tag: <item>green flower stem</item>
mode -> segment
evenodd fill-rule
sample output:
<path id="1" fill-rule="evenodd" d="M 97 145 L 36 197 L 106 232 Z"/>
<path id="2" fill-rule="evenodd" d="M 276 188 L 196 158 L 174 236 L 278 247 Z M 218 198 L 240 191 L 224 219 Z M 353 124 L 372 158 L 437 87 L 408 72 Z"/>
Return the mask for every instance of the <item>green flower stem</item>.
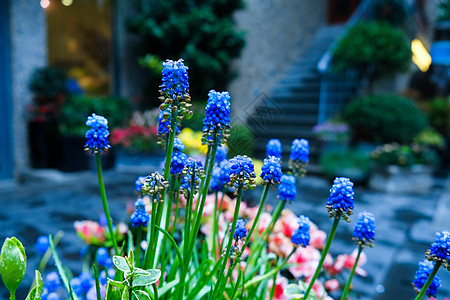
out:
<path id="1" fill-rule="evenodd" d="M 239 270 L 239 272 L 235 287 L 234 288 L 233 294 L 231 295 L 230 299 L 236 299 L 239 286 L 239 284 L 243 276 L 243 272 L 240 267 Z"/>
<path id="2" fill-rule="evenodd" d="M 213 227 L 212 233 L 213 233 L 211 238 L 212 242 L 212 255 L 215 259 L 216 257 L 216 248 L 218 233 L 218 216 L 219 214 L 217 212 L 218 206 L 217 201 L 218 203 L 218 192 L 215 192 L 215 199 L 213 215 L 212 222 L 212 229 Z"/>
<path id="3" fill-rule="evenodd" d="M 15 296 L 15 291 L 11 291 L 10 294 L 10 300 L 15 300 L 16 299 Z"/>
<path id="4" fill-rule="evenodd" d="M 281 200 L 278 205 L 276 209 L 273 214 L 272 219 L 268 226 L 267 227 L 263 232 L 261 236 L 265 245 L 266 244 L 270 234 L 270 232 L 271 234 L 276 223 L 281 215 L 281 213 L 285 206 L 286 202 L 286 201 Z"/>
<path id="5" fill-rule="evenodd" d="M 236 224 L 239 213 L 240 204 L 242 199 L 243 191 L 243 184 L 239 184 L 237 192 L 237 196 L 235 209 L 229 238 L 223 262 L 220 270 L 217 276 L 218 280 L 217 281 L 212 295 L 212 299 L 216 299 L 213 297 L 217 294 L 220 294 L 221 291 L 217 291 L 220 289 L 222 277 L 224 271 L 230 254 L 232 244 L 236 226 Z"/>
<path id="6" fill-rule="evenodd" d="M 93 265 L 94 271 L 94 275 L 96 287 L 96 294 L 97 300 L 101 300 L 100 287 L 99 280 L 99 276 L 97 267 L 95 263 Z"/>
<path id="7" fill-rule="evenodd" d="M 167 204 L 166 216 L 164 230 L 168 231 L 172 206 L 174 195 L 174 193 L 176 178 L 175 176 L 170 176 L 169 195 L 169 200 Z M 163 255 L 161 258 L 161 270 L 164 270 L 165 268 L 168 255 L 167 256 Z M 162 243 L 162 249 L 160 253 L 166 253 L 167 241 L 165 238 Z M 162 284 L 162 281 L 160 281 L 160 284 Z"/>
<path id="8" fill-rule="evenodd" d="M 170 242 L 172 246 L 175 250 L 177 257 L 180 262 L 182 261 L 182 257 L 181 252 L 175 241 L 169 232 L 168 232 L 159 226 L 155 225 L 156 229 L 166 236 L 166 237 Z M 181 263 L 179 264 L 180 268 L 180 282 L 178 287 L 179 289 L 179 297 L 175 298 L 177 299 L 183 299 L 184 290 L 184 286 L 186 275 L 186 269 L 185 269 L 183 264 Z"/>
<path id="9" fill-rule="evenodd" d="M 98 177 L 98 181 L 102 200 L 103 207 L 106 217 L 109 231 L 113 245 L 114 249 L 116 255 L 119 255 L 118 247 L 112 225 L 111 218 L 110 214 L 107 200 L 105 187 L 103 179 L 103 175 L 102 168 L 100 153 L 96 153 L 95 155 L 96 159 L 96 164 Z"/>
<path id="10" fill-rule="evenodd" d="M 264 187 L 261 197 L 258 210 L 253 222 L 252 226 L 245 240 L 245 242 L 242 249 L 245 250 L 246 247 L 251 237 L 253 232 L 258 225 L 259 219 L 260 216 L 264 208 L 265 201 L 267 196 L 270 189 L 270 183 L 267 183 Z"/>
<path id="11" fill-rule="evenodd" d="M 273 300 L 275 293 L 276 288 L 276 284 L 277 274 L 279 273 L 275 273 L 273 276 L 272 281 L 273 281 L 271 290 L 270 291 L 270 296 L 269 300 Z"/>
<path id="12" fill-rule="evenodd" d="M 137 228 L 137 232 L 136 234 L 137 236 L 135 248 L 135 267 L 139 267 L 140 257 L 140 251 L 141 245 L 140 247 L 142 235 L 142 226 L 138 226 Z"/>
<path id="13" fill-rule="evenodd" d="M 174 219 L 173 226 L 171 232 L 172 236 L 175 234 L 177 222 L 178 220 L 179 206 L 180 202 L 179 195 L 179 186 L 180 182 L 178 178 L 176 180 L 175 192 L 176 206 L 174 215 Z"/>
<path id="14" fill-rule="evenodd" d="M 193 229 L 189 243 L 189 248 L 188 255 L 190 255 L 193 251 L 195 243 L 198 233 L 200 226 L 206 199 L 207 194 L 211 178 L 215 159 L 216 155 L 217 145 L 217 137 L 216 133 L 215 135 L 211 152 L 211 156 L 210 161 L 212 162 L 208 165 L 208 169 L 204 186 L 201 194 L 198 198 L 199 200 L 201 195 L 201 201 L 197 203 L 198 210 L 196 210 L 195 221 Z M 190 261 L 190 259 L 187 260 Z"/>
<path id="15" fill-rule="evenodd" d="M 154 254 L 152 250 L 152 244 L 154 243 L 155 239 L 155 234 L 156 216 L 155 216 L 157 208 L 157 203 L 155 203 L 151 198 L 152 204 L 152 211 L 150 225 L 150 238 L 147 244 L 147 248 L 145 252 L 143 266 L 144 269 L 148 269 L 152 267 L 153 265 L 154 258 Z"/>
<path id="16" fill-rule="evenodd" d="M 272 276 L 276 275 L 286 264 L 290 257 L 294 254 L 297 249 L 295 246 L 288 256 L 284 259 L 282 263 L 274 269 L 267 273 L 263 275 L 258 276 L 247 282 L 244 286 L 244 290 L 248 288 L 254 284 L 262 281 L 266 279 L 268 279 Z M 302 299 L 306 299 L 306 295 L 305 297 Z"/>
<path id="17" fill-rule="evenodd" d="M 338 212 L 334 218 L 334 219 L 326 244 L 322 253 L 320 261 L 309 285 L 306 291 L 305 292 L 303 299 L 307 299 L 308 296 L 313 286 L 315 281 L 320 273 L 325 259 L 330 247 L 335 235 L 339 221 L 341 216 Z"/>
<path id="18" fill-rule="evenodd" d="M 154 292 L 154 300 L 158 300 L 158 289 L 155 283 L 153 285 L 152 283 L 152 287 Z"/>
<path id="19" fill-rule="evenodd" d="M 212 146 L 210 145 L 208 145 L 206 156 L 204 170 L 208 170 L 209 164 L 209 162 L 211 155 Z M 201 181 L 200 190 L 204 190 L 203 189 L 205 182 L 204 180 Z M 213 163 L 214 165 L 214 162 Z"/>
<path id="20" fill-rule="evenodd" d="M 193 211 L 192 213 L 193 205 L 193 193 L 189 191 L 189 196 L 187 200 L 186 206 L 185 219 L 185 225 L 184 230 L 185 228 L 184 237 L 184 250 L 185 266 L 187 267 L 189 263 L 190 259 L 189 250 L 190 232 L 191 226 L 191 222 Z M 192 182 L 191 185 L 190 190 L 193 191 L 193 184 L 196 184 Z"/>
<path id="21" fill-rule="evenodd" d="M 361 254 L 364 246 L 361 244 L 360 246 L 359 244 L 358 252 L 356 257 L 355 262 L 350 273 L 349 277 L 344 289 L 343 293 L 341 297 L 341 300 L 345 300 L 350 288 L 352 279 L 354 275 L 356 268 L 357 265 Z"/>
<path id="22" fill-rule="evenodd" d="M 48 262 L 52 255 L 51 249 L 49 247 L 46 252 L 42 258 L 39 264 L 38 270 L 42 273 L 43 273 Z M 53 240 L 54 246 L 56 247 L 61 239 L 64 235 L 64 232 L 62 231 L 58 231 L 55 236 Z M 33 283 L 31 286 L 33 287 L 35 283 L 35 281 L 33 281 Z"/>
<path id="23" fill-rule="evenodd" d="M 428 277 L 427 280 L 421 289 L 419 293 L 416 297 L 415 300 L 419 300 L 422 299 L 432 282 L 434 278 L 442 263 L 442 261 L 437 261 L 439 262 L 436 262 L 434 267 L 432 271 Z"/>
<path id="24" fill-rule="evenodd" d="M 50 246 L 57 269 L 61 279 L 69 294 L 72 300 L 73 299 L 78 300 L 78 298 L 72 291 L 69 280 L 67 277 L 64 267 L 63 267 L 58 255 L 56 251 L 52 236 L 50 234 L 49 237 L 49 242 Z"/>

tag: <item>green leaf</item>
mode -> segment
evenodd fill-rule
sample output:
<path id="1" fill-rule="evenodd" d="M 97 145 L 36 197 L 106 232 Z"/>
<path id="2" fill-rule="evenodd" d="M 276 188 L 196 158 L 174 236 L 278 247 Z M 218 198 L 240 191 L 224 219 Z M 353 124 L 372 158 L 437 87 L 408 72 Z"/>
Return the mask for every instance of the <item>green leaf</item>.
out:
<path id="1" fill-rule="evenodd" d="M 22 281 L 26 271 L 26 255 L 23 246 L 17 238 L 13 237 L 11 238 L 6 238 L 1 250 L 0 257 L 0 274 L 3 281 L 7 289 L 8 289 L 12 295 L 19 286 Z"/>
<path id="2" fill-rule="evenodd" d="M 125 284 L 123 282 L 119 282 L 112 280 L 108 279 L 106 290 L 105 300 L 112 300 L 121 299 L 123 289 L 125 288 Z"/>
<path id="3" fill-rule="evenodd" d="M 139 300 L 151 300 L 151 298 L 148 293 L 142 290 L 137 290 L 132 292 L 136 299 Z"/>
<path id="4" fill-rule="evenodd" d="M 43 283 L 41 273 L 37 270 L 35 270 L 35 284 L 31 291 L 29 293 L 26 299 L 27 300 L 41 300 L 41 296 L 43 292 Z"/>
<path id="5" fill-rule="evenodd" d="M 134 267 L 133 269 L 134 265 L 134 254 L 133 250 L 130 249 L 128 253 L 128 258 L 127 256 L 128 264 L 132 269 L 133 271 Z"/>
<path id="6" fill-rule="evenodd" d="M 130 273 L 131 271 L 131 270 L 127 261 L 124 257 L 120 256 L 113 256 L 113 262 L 116 267 L 120 270 L 126 273 Z"/>
<path id="7" fill-rule="evenodd" d="M 152 269 L 147 271 L 150 273 L 147 275 L 140 274 L 136 276 L 137 277 L 133 279 L 132 285 L 133 287 L 140 286 L 146 286 L 157 282 L 161 275 L 161 271 L 157 269 Z"/>
<path id="8" fill-rule="evenodd" d="M 127 286 L 126 285 L 122 293 L 121 298 L 123 300 L 130 300 L 129 293 L 129 287 Z"/>
<path id="9" fill-rule="evenodd" d="M 289 298 L 298 299 L 302 299 L 303 295 L 306 290 L 308 286 L 307 284 L 300 280 L 298 284 L 290 284 L 284 288 L 284 295 L 288 297 Z M 314 290 L 311 290 L 307 300 L 314 300 L 319 300 Z M 303 299 L 304 300 L 306 300 L 307 299 Z"/>

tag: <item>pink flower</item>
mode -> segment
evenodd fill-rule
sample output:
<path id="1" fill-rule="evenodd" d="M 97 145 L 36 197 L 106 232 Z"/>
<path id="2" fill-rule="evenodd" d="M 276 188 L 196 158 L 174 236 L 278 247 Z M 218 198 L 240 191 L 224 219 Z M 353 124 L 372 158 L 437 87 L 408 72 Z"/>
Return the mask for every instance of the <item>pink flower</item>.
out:
<path id="1" fill-rule="evenodd" d="M 307 278 L 312 277 L 318 265 L 319 259 L 320 261 L 321 256 L 320 252 L 316 249 L 310 246 L 306 247 L 307 248 L 300 247 L 296 250 L 294 254 L 289 258 L 288 263 L 295 263 L 296 265 L 289 267 L 289 271 L 293 274 L 294 277 L 298 278 L 303 276 Z"/>
<path id="2" fill-rule="evenodd" d="M 344 268 L 350 270 L 352 269 L 354 264 L 356 260 L 357 253 L 357 249 L 355 249 L 350 255 L 344 254 L 339 255 L 332 266 L 327 268 L 328 272 L 332 275 L 339 274 Z M 361 276 L 367 276 L 367 272 L 360 267 L 361 266 L 365 264 L 367 260 L 367 258 L 364 252 L 362 252 L 359 259 L 358 264 L 355 270 L 356 274 L 360 275 Z"/>
<path id="3" fill-rule="evenodd" d="M 284 294 L 284 290 L 287 285 L 288 285 L 288 281 L 286 277 L 282 277 L 278 275 L 276 280 L 275 283 L 275 291 L 273 299 L 276 300 L 283 300 L 287 299 L 285 295 Z M 268 291 L 266 296 L 266 300 L 271 298 L 270 297 L 270 292 L 272 289 L 273 285 L 273 281 L 271 278 L 268 283 Z"/>
<path id="4" fill-rule="evenodd" d="M 336 279 L 330 279 L 324 283 L 325 288 L 327 291 L 328 292 L 333 292 L 339 290 L 340 284 L 338 280 Z"/>

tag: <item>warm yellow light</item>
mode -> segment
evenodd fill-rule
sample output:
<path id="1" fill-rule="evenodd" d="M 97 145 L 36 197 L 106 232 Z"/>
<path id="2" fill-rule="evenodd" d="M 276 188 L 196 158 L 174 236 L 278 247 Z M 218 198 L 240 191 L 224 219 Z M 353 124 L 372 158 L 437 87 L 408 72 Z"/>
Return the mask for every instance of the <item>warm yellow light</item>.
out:
<path id="1" fill-rule="evenodd" d="M 419 68 L 422 72 L 426 72 L 428 70 L 432 60 L 430 55 L 423 44 L 419 39 L 414 39 L 411 43 L 411 50 L 413 54 L 412 59 L 412 60 Z"/>
<path id="2" fill-rule="evenodd" d="M 73 0 L 62 0 L 62 4 L 66 6 L 69 6 L 73 4 Z"/>
<path id="3" fill-rule="evenodd" d="M 50 1 L 48 0 L 41 0 L 40 3 L 41 7 L 45 9 L 46 8 L 50 5 Z"/>

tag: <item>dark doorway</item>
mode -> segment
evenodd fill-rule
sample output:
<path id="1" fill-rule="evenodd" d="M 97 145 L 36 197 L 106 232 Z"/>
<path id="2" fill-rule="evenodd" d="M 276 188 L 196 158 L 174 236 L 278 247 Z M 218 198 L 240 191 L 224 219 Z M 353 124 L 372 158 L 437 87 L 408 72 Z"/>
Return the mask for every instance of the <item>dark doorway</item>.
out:
<path id="1" fill-rule="evenodd" d="M 343 23 L 347 21 L 351 16 L 358 6 L 362 0 L 328 0 L 328 23 L 332 24 L 337 23 Z"/>

